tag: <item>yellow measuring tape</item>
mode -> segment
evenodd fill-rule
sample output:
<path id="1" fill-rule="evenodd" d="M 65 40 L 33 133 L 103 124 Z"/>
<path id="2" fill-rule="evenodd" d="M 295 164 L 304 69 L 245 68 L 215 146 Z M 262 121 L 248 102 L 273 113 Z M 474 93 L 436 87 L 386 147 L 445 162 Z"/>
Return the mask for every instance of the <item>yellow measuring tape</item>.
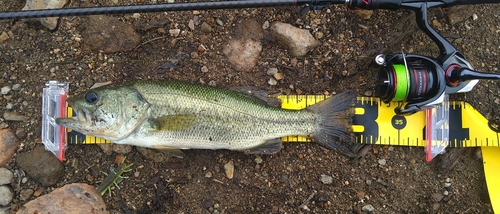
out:
<path id="1" fill-rule="evenodd" d="M 426 146 L 425 134 L 426 116 L 425 111 L 421 111 L 409 116 L 402 116 L 394 114 L 394 108 L 400 105 L 398 102 L 384 103 L 378 98 L 366 97 L 358 97 L 355 107 L 355 113 L 353 129 L 356 135 L 357 142 L 363 144 L 369 144 L 403 146 Z M 482 147 L 485 175 L 493 209 L 500 210 L 500 181 L 496 178 L 500 177 L 500 136 L 500 132 L 498 126 L 489 124 L 485 117 L 481 114 L 469 104 L 465 102 L 457 102 L 449 102 L 450 108 L 449 133 L 450 147 Z M 282 108 L 286 109 L 299 110 L 329 98 L 329 96 L 321 95 L 283 95 L 278 97 L 282 102 Z M 110 141 L 92 136 L 88 136 L 69 130 L 67 139 L 69 144 L 88 144 L 111 143 Z M 289 136 L 283 138 L 283 142 L 310 142 L 305 136 Z M 68 113 L 70 117 L 72 112 L 69 107 Z"/>
<path id="2" fill-rule="evenodd" d="M 356 135 L 357 143 L 366 144 L 408 146 L 426 146 L 425 135 L 426 116 L 424 110 L 409 116 L 405 116 L 395 115 L 394 108 L 401 104 L 397 102 L 383 103 L 379 98 L 365 97 L 358 97 L 355 108 L 356 112 L 353 123 L 353 129 Z M 490 125 L 484 116 L 483 116 L 469 104 L 465 102 L 456 102 L 449 102 L 450 107 L 449 136 L 450 141 L 449 146 L 456 147 L 500 146 L 500 133 L 498 128 Z M 300 110 L 330 97 L 323 95 L 283 95 L 278 97 L 282 102 L 282 109 Z M 88 144 L 111 143 L 107 140 L 70 131 L 68 134 L 68 144 Z M 310 142 L 305 136 L 289 136 L 283 138 L 283 142 Z M 69 116 L 71 116 L 71 108 L 68 109 Z"/>

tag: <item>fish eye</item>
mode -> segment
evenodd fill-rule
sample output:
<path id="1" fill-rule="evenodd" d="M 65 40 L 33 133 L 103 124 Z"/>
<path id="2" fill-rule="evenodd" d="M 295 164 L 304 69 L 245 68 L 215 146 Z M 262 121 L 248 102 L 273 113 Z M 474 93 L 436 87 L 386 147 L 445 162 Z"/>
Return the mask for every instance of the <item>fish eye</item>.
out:
<path id="1" fill-rule="evenodd" d="M 91 104 L 95 104 L 99 99 L 99 98 L 96 92 L 92 91 L 85 93 L 85 99 L 87 103 Z"/>

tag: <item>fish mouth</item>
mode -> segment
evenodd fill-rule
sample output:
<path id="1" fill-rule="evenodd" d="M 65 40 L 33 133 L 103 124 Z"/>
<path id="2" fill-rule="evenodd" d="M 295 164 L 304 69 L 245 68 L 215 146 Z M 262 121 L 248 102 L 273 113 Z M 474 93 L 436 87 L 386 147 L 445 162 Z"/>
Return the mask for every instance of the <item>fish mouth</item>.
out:
<path id="1" fill-rule="evenodd" d="M 92 119 L 92 115 L 88 109 L 79 107 L 77 106 L 72 107 L 72 108 L 74 116 L 70 118 L 81 123 L 91 123 Z"/>

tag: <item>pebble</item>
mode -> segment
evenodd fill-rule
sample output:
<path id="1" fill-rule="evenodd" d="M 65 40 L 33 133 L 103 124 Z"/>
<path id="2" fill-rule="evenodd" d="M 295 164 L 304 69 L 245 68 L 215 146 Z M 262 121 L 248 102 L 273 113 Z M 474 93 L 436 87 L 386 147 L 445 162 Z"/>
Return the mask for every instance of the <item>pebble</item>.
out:
<path id="1" fill-rule="evenodd" d="M 309 51 L 320 45 L 320 42 L 314 38 L 308 30 L 298 28 L 294 26 L 287 23 L 283 23 L 278 21 L 272 23 L 270 27 L 271 34 L 276 41 L 283 47 L 289 50 L 293 56 L 302 57 L 306 55 Z"/>
<path id="2" fill-rule="evenodd" d="M 46 187 L 55 185 L 64 175 L 64 167 L 55 155 L 49 151 L 46 151 L 43 145 L 39 145 L 29 152 L 20 153 L 16 157 L 16 161 L 20 167 L 22 169 L 32 178 L 37 181 L 41 183 L 42 186 Z"/>
<path id="3" fill-rule="evenodd" d="M 170 36 L 175 37 L 179 36 L 181 31 L 180 29 L 170 29 L 169 32 Z"/>
<path id="4" fill-rule="evenodd" d="M 195 26 L 194 21 L 195 20 L 191 19 L 188 24 L 188 26 L 190 29 L 190 30 L 194 31 L 195 30 Z"/>
<path id="5" fill-rule="evenodd" d="M 379 159 L 378 162 L 381 166 L 385 166 L 386 164 L 386 160 L 384 159 Z"/>
<path id="6" fill-rule="evenodd" d="M 6 32 L 2 32 L 2 34 L 0 34 L 0 42 L 3 42 L 9 39 L 10 38 L 8 34 Z"/>
<path id="7" fill-rule="evenodd" d="M 33 189 L 22 189 L 20 192 L 20 200 L 23 201 L 30 199 L 33 195 L 34 191 Z"/>
<path id="8" fill-rule="evenodd" d="M 276 68 L 268 68 L 267 73 L 267 75 L 271 75 L 271 76 L 277 73 L 278 73 L 278 69 Z"/>
<path id="9" fill-rule="evenodd" d="M 373 205 L 369 204 L 365 205 L 362 207 L 362 209 L 363 211 L 367 212 L 371 212 L 375 211 L 375 209 Z"/>
<path id="10" fill-rule="evenodd" d="M 320 177 L 320 181 L 324 184 L 332 184 L 333 182 L 333 178 L 331 176 L 323 174 L 321 174 Z"/>
<path id="11" fill-rule="evenodd" d="M 205 174 L 206 179 L 207 178 L 211 178 L 213 176 L 212 172 L 208 172 L 206 173 Z"/>
<path id="12" fill-rule="evenodd" d="M 444 185 L 445 188 L 447 188 L 451 187 L 452 183 L 448 182 L 447 181 Z"/>
<path id="13" fill-rule="evenodd" d="M 263 161 L 261 157 L 259 156 L 254 159 L 254 160 L 257 164 L 261 164 Z"/>
<path id="14" fill-rule="evenodd" d="M 33 10 L 52 9 L 59 9 L 61 8 L 68 3 L 68 0 L 27 0 L 25 5 L 22 10 L 24 11 L 27 10 Z M 47 18 L 39 18 L 35 20 L 37 20 L 44 26 L 48 28 L 50 30 L 54 30 L 57 26 L 59 17 L 49 17 Z"/>
<path id="15" fill-rule="evenodd" d="M 262 24 L 262 28 L 265 30 L 268 29 L 270 25 L 269 21 L 265 21 L 263 25 Z"/>
<path id="16" fill-rule="evenodd" d="M 1 206 L 5 206 L 9 204 L 12 200 L 14 196 L 14 193 L 10 187 L 6 185 L 2 185 L 1 187 L 0 185 L 0 196 L 3 196 L 1 197 L 0 198 L 0 204 Z"/>
<path id="17" fill-rule="evenodd" d="M 232 179 L 234 175 L 234 165 L 233 161 L 230 161 L 224 165 L 224 168 L 226 176 L 228 179 Z"/>
<path id="18" fill-rule="evenodd" d="M 269 85 L 273 86 L 277 85 L 278 82 L 275 78 L 271 77 L 268 82 Z"/>
<path id="19" fill-rule="evenodd" d="M 11 103 L 7 103 L 6 107 L 5 108 L 9 110 L 13 109 L 14 105 Z"/>
<path id="20" fill-rule="evenodd" d="M 207 73 L 209 71 L 207 66 L 203 66 L 201 69 L 202 74 L 203 73 Z"/>
<path id="21" fill-rule="evenodd" d="M 201 24 L 201 31 L 206 33 L 210 33 L 212 30 L 212 28 L 208 23 L 204 22 Z"/>
<path id="22" fill-rule="evenodd" d="M 21 142 L 19 138 L 18 138 L 13 130 L 9 129 L 3 129 L 1 130 L 0 131 L 0 167 L 7 165 L 7 164 L 12 158 Z"/>
<path id="23" fill-rule="evenodd" d="M 21 207 L 17 213 L 71 213 L 85 210 L 89 213 L 98 214 L 110 213 L 106 209 L 106 205 L 100 194 L 99 194 L 94 186 L 82 183 L 71 183 L 73 184 L 68 184 L 49 193 L 28 202 Z"/>
<path id="24" fill-rule="evenodd" d="M 444 196 L 442 195 L 444 194 L 438 193 L 434 193 L 430 196 L 432 197 L 434 201 L 438 202 L 442 200 Z"/>
<path id="25" fill-rule="evenodd" d="M 372 90 L 368 90 L 364 92 L 364 95 L 368 97 L 371 97 L 373 94 Z"/>
<path id="26" fill-rule="evenodd" d="M 14 175 L 13 174 L 9 169 L 5 168 L 0 168 L 0 185 L 10 184 L 12 180 Z"/>
<path id="27" fill-rule="evenodd" d="M 374 12 L 373 10 L 353 10 L 360 18 L 365 20 L 370 19 Z"/>
<path id="28" fill-rule="evenodd" d="M 217 18 L 216 22 L 218 25 L 223 26 L 224 24 L 222 20 L 218 19 Z"/>
<path id="29" fill-rule="evenodd" d="M 7 94 L 11 91 L 11 87 L 9 86 L 5 86 L 0 89 L 1 94 L 6 95 Z"/>
<path id="30" fill-rule="evenodd" d="M 284 77 L 283 73 L 278 73 L 280 72 L 276 73 L 273 75 L 274 78 L 279 81 L 280 80 L 284 79 Z"/>
<path id="31" fill-rule="evenodd" d="M 12 86 L 12 90 L 17 91 L 19 91 L 21 88 L 21 84 L 17 83 L 19 84 L 15 84 Z"/>
<path id="32" fill-rule="evenodd" d="M 446 14 L 447 18 L 449 22 L 452 26 L 460 22 L 462 22 L 466 20 L 470 17 L 473 16 L 474 11 L 473 5 L 457 5 L 453 7 L 450 7 Z"/>
<path id="33" fill-rule="evenodd" d="M 3 118 L 8 121 L 24 121 L 29 119 L 29 117 L 20 115 L 18 113 L 10 111 L 5 111 L 3 115 Z"/>

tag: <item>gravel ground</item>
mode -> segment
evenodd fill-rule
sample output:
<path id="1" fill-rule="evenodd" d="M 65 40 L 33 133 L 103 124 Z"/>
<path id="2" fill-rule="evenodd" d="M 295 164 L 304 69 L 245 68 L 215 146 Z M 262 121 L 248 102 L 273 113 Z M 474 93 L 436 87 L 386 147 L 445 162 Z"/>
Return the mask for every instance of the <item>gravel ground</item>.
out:
<path id="1" fill-rule="evenodd" d="M 141 45 L 129 51 L 108 54 L 89 49 L 84 43 L 82 36 L 91 24 L 85 21 L 89 17 L 63 17 L 55 31 L 50 31 L 35 23 L 10 20 L 0 21 L 0 31 L 8 32 L 10 38 L 0 43 L 0 86 L 17 87 L 0 98 L 0 109 L 13 111 L 30 119 L 18 122 L 4 121 L 13 129 L 24 128 L 26 135 L 18 152 L 30 151 L 40 142 L 41 118 L 41 92 L 47 80 L 69 81 L 71 94 L 86 90 L 96 82 L 120 82 L 133 79 L 178 79 L 215 85 L 219 87 L 256 86 L 269 91 L 296 94 L 313 94 L 336 93 L 351 89 L 364 96 L 374 94 L 374 85 L 378 67 L 371 64 L 372 57 L 379 53 L 398 53 L 403 48 L 406 52 L 425 55 L 437 56 L 437 49 L 427 37 L 416 28 L 412 12 L 402 10 L 394 11 L 375 11 L 370 19 L 361 19 L 359 15 L 340 6 L 332 6 L 320 11 L 312 11 L 301 17 L 299 7 L 288 7 L 115 15 L 121 22 L 129 23 L 140 36 Z M 120 184 L 121 189 L 114 189 L 112 196 L 103 196 L 111 213 L 363 213 L 373 210 L 377 213 L 492 213 L 487 194 L 481 159 L 476 149 L 452 149 L 450 153 L 461 154 L 455 159 L 442 158 L 426 164 L 423 148 L 376 146 L 366 149 L 364 157 L 354 161 L 334 151 L 327 150 L 315 144 L 287 144 L 278 154 L 266 156 L 246 155 L 239 152 L 196 150 L 187 151 L 184 159 L 168 158 L 160 163 L 147 158 L 135 148 L 126 155 L 128 163 L 134 163 L 133 170 Z M 246 19 L 253 19 L 263 25 L 267 22 L 279 21 L 309 30 L 322 44 L 303 58 L 295 58 L 275 44 L 266 30 L 263 41 L 263 50 L 254 69 L 247 72 L 237 72 L 231 68 L 222 52 L 223 44 L 231 37 L 234 26 Z M 468 10 L 473 16 L 453 25 L 446 19 L 449 9 L 433 9 L 430 14 L 431 23 L 463 53 L 477 70 L 499 73 L 500 29 L 499 5 L 477 5 Z M 98 171 L 105 171 L 114 164 L 116 153 L 107 154 L 97 145 L 77 145 L 68 147 L 64 178 L 53 187 L 42 187 L 36 181 L 29 179 L 21 185 L 21 189 L 42 189 L 42 195 L 68 183 L 81 182 L 95 185 L 105 177 Z M 499 120 L 500 81 L 481 81 L 472 92 L 452 96 L 452 99 L 468 101 L 490 120 Z M 131 2 L 91 0 L 70 2 L 69 7 L 127 4 Z M 277 67 L 285 76 L 274 87 L 268 84 L 269 76 L 265 73 L 269 67 Z M 189 59 L 170 69 L 158 68 L 178 56 L 179 52 L 187 54 Z M 2 11 L 19 11 L 24 5 L 23 1 L 2 1 Z M 223 166 L 231 160 L 235 165 L 234 179 L 226 178 Z M 29 200 L 16 195 L 10 210 L 16 210 Z M 297 62 L 301 69 L 288 69 L 275 63 L 290 66 Z M 6 167 L 12 170 L 20 169 L 15 160 Z M 190 19 L 200 22 L 192 31 L 189 26 Z M 170 35 L 170 29 L 180 29 L 180 34 L 175 37 Z M 205 21 L 212 30 L 203 31 L 201 25 Z M 133 3 L 152 3 L 138 0 Z"/>

